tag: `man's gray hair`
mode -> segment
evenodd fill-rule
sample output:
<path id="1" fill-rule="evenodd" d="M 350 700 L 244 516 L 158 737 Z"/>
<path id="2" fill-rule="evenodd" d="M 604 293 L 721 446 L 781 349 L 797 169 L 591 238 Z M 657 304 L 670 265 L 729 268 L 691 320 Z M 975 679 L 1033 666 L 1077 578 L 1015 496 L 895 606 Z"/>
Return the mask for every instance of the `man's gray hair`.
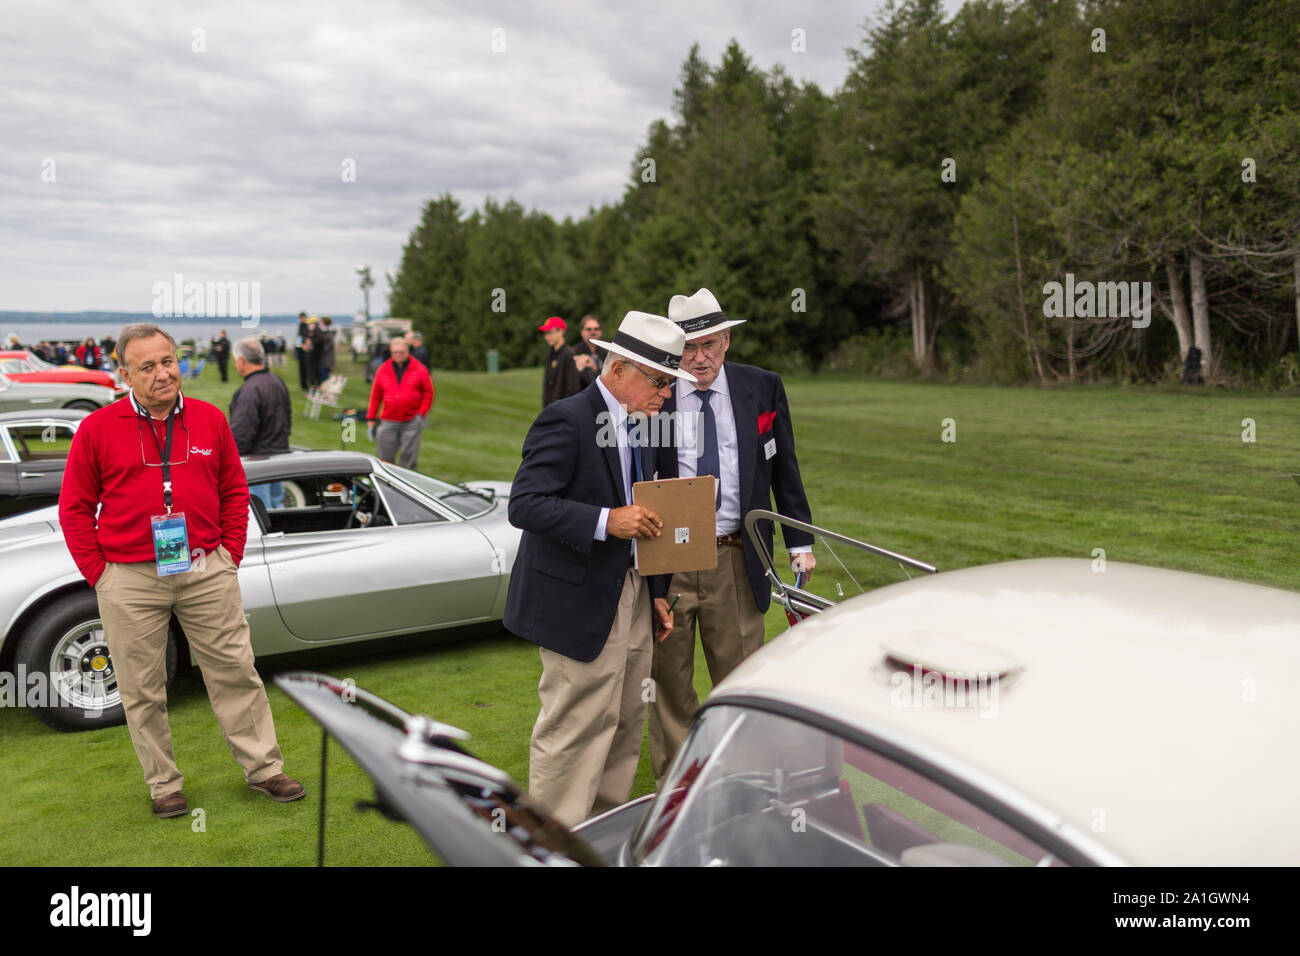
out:
<path id="1" fill-rule="evenodd" d="M 605 358 L 601 368 L 602 375 L 610 371 L 616 362 L 630 362 L 626 357 L 612 351 L 606 350 Z"/>
<path id="2" fill-rule="evenodd" d="M 238 341 L 234 347 L 235 355 L 252 365 L 262 366 L 266 364 L 265 351 L 258 338 L 248 337 Z"/>
<path id="3" fill-rule="evenodd" d="M 129 369 L 126 360 L 126 348 L 129 342 L 135 339 L 151 338 L 156 335 L 164 336 L 175 351 L 176 341 L 171 335 L 158 325 L 151 323 L 132 323 L 123 327 L 119 335 L 116 345 L 116 351 L 119 363 Z"/>

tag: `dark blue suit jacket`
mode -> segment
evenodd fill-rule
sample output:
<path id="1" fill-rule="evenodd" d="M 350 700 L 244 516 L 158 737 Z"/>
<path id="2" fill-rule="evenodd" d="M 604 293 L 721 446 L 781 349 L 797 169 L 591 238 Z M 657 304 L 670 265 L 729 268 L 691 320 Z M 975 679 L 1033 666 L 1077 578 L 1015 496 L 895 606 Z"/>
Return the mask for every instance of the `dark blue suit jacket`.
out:
<path id="1" fill-rule="evenodd" d="M 579 661 L 593 661 L 603 649 L 614 620 L 630 558 L 631 542 L 609 535 L 604 542 L 593 538 L 602 507 L 617 508 L 626 504 L 617 446 L 598 447 L 597 434 L 606 420 L 607 407 L 595 381 L 583 392 L 548 405 L 533 423 L 523 443 L 522 460 L 511 489 L 508 512 L 510 522 L 523 531 L 509 585 L 503 625 L 518 637 Z M 655 473 L 655 449 L 641 449 L 644 477 L 648 479 Z M 666 578 L 649 579 L 653 596 L 662 596 Z"/>
<path id="2" fill-rule="evenodd" d="M 724 362 L 736 426 L 743 544 L 746 569 L 758 609 L 765 613 L 770 605 L 771 588 L 763 573 L 762 565 L 744 529 L 744 516 L 753 509 L 773 510 L 780 514 L 811 523 L 811 514 L 799 471 L 787 398 L 780 375 L 754 366 Z M 659 452 L 660 478 L 678 477 L 676 447 L 669 447 Z M 811 535 L 794 529 L 782 528 L 786 549 L 814 543 Z M 770 521 L 758 525 L 770 552 L 772 546 L 773 530 Z M 667 414 L 676 409 L 676 389 L 672 397 L 666 401 L 660 413 Z M 774 438 L 776 452 L 770 459 L 765 455 L 764 446 Z M 762 432 L 758 430 L 760 415 L 771 421 Z"/>

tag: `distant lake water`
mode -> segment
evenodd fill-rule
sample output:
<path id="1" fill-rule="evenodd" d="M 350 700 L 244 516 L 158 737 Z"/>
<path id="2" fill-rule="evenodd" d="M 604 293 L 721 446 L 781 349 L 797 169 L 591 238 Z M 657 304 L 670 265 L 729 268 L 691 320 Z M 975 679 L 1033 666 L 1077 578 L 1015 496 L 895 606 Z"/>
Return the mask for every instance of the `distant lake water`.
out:
<path id="1" fill-rule="evenodd" d="M 297 331 L 297 318 L 292 316 L 263 316 L 256 327 L 242 328 L 238 318 L 221 321 L 177 321 L 164 319 L 158 320 L 146 317 L 130 321 L 152 321 L 161 326 L 179 342 L 189 339 L 206 341 L 216 337 L 223 328 L 232 341 L 265 333 L 271 336 L 282 335 L 291 346 Z M 110 335 L 116 340 L 125 321 L 90 321 L 10 322 L 0 319 L 0 346 L 8 337 L 9 333 L 16 332 L 24 347 L 40 341 L 81 341 L 92 335 L 97 342 Z M 335 320 L 335 326 L 346 329 L 351 327 L 350 317 Z"/>

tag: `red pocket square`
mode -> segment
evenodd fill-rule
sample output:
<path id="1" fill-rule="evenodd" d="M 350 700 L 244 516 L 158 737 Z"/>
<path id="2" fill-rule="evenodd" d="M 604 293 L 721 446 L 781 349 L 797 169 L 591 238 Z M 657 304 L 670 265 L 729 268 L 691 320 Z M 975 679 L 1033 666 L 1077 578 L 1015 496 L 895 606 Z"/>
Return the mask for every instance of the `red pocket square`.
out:
<path id="1" fill-rule="evenodd" d="M 766 432 L 771 429 L 776 416 L 776 411 L 759 413 L 757 421 L 758 432 L 761 434 Z"/>

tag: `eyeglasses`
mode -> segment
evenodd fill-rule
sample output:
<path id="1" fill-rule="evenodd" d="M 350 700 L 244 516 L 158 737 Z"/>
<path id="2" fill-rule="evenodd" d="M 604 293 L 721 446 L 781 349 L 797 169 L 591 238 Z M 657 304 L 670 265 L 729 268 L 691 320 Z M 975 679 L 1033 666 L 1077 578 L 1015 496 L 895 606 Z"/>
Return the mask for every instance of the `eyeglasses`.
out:
<path id="1" fill-rule="evenodd" d="M 688 343 L 684 346 L 683 353 L 683 359 L 694 355 L 698 352 L 710 357 L 718 356 L 724 344 L 720 338 L 708 344 Z"/>
<path id="2" fill-rule="evenodd" d="M 657 378 L 652 376 L 647 373 L 638 365 L 632 364 L 633 367 L 652 383 L 656 391 L 669 387 L 672 383 L 672 378 Z"/>
<path id="3" fill-rule="evenodd" d="M 191 442 L 188 430 L 185 425 L 183 417 L 178 416 L 177 422 L 178 428 L 174 428 L 172 455 L 168 465 L 180 465 L 188 462 Z M 145 416 L 137 416 L 138 432 L 142 462 L 147 467 L 162 467 L 160 450 L 161 445 L 155 442 L 145 443 L 143 439 L 143 427 Z M 183 458 L 178 456 L 183 452 Z M 158 437 L 155 431 L 154 438 Z M 153 428 L 152 421 L 149 426 Z M 176 448 L 179 442 L 180 448 Z"/>

